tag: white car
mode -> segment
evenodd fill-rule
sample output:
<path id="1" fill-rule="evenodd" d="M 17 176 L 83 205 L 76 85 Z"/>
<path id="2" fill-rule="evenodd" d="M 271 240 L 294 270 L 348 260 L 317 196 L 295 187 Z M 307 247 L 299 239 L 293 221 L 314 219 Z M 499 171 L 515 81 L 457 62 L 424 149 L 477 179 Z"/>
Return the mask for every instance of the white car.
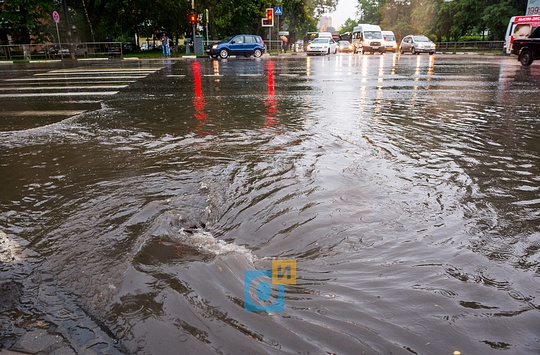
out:
<path id="1" fill-rule="evenodd" d="M 315 38 L 312 42 L 307 45 L 306 51 L 307 55 L 311 55 L 316 54 L 324 55 L 333 53 L 333 54 L 337 53 L 337 43 L 331 38 Z"/>

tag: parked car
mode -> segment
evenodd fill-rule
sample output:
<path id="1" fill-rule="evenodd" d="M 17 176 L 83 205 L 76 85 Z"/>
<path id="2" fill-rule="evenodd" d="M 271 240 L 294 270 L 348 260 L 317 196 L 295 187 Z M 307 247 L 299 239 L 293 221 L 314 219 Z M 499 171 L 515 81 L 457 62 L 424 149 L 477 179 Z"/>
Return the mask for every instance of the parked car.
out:
<path id="1" fill-rule="evenodd" d="M 123 54 L 130 53 L 134 52 L 139 51 L 139 47 L 134 43 L 128 42 L 122 44 L 122 52 Z"/>
<path id="2" fill-rule="evenodd" d="M 140 50 L 143 51 L 150 51 L 155 50 L 156 46 L 155 44 L 153 44 L 145 43 L 141 45 Z"/>
<path id="3" fill-rule="evenodd" d="M 222 40 L 217 43 L 211 44 L 207 47 L 206 51 L 211 57 L 215 58 L 219 57 L 225 59 L 232 55 L 238 56 L 242 55 L 248 57 L 252 55 L 257 58 L 261 57 L 265 51 L 265 45 L 263 40 L 259 35 L 241 34 L 240 35 L 230 36 Z"/>
<path id="4" fill-rule="evenodd" d="M 349 41 L 343 40 L 338 42 L 338 51 L 341 52 L 352 52 L 354 51 L 354 47 L 353 46 Z"/>
<path id="5" fill-rule="evenodd" d="M 333 53 L 337 53 L 337 43 L 331 38 L 319 38 L 314 39 L 307 47 L 307 55 L 317 54 L 324 55 Z"/>
<path id="6" fill-rule="evenodd" d="M 421 35 L 406 35 L 402 40 L 400 46 L 400 53 L 403 54 L 406 52 L 410 52 L 411 54 L 428 53 L 432 56 L 435 52 L 435 45 L 430 39 L 425 36 Z"/>
<path id="7" fill-rule="evenodd" d="M 299 52 L 304 51 L 304 45 L 303 40 L 299 40 L 294 44 L 294 48 L 295 52 Z"/>
<path id="8" fill-rule="evenodd" d="M 67 46 L 60 48 L 60 46 L 56 45 L 49 47 L 48 51 L 48 55 L 52 58 L 54 58 L 64 56 L 69 56 L 70 54 L 69 49 Z"/>

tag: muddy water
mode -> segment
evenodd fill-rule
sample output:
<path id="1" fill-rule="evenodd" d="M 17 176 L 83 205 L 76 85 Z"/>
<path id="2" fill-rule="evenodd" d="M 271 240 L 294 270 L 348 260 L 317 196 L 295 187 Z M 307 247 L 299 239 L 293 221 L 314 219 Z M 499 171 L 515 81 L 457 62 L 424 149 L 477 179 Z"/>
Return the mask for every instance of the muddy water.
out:
<path id="1" fill-rule="evenodd" d="M 540 65 L 522 68 L 514 58 L 470 56 L 386 56 L 341 55 L 321 58 L 292 57 L 282 58 L 179 61 L 93 64 L 89 67 L 153 67 L 156 71 L 127 85 L 116 94 L 97 100 L 99 107 L 41 126 L 30 119 L 29 125 L 1 131 L 0 206 L 1 347 L 27 351 L 93 353 L 361 353 L 474 354 L 489 353 L 536 354 L 540 349 L 540 239 L 539 114 Z M 268 300 L 245 284 L 245 271 L 271 270 L 273 260 L 296 259 L 296 285 L 273 286 Z M 267 312 L 246 312 L 246 301 L 262 306 Z M 73 99 L 73 105 L 89 105 L 89 100 Z M 45 106 L 53 102 L 43 98 L 35 102 Z M 263 276 L 253 284 L 271 284 Z"/>

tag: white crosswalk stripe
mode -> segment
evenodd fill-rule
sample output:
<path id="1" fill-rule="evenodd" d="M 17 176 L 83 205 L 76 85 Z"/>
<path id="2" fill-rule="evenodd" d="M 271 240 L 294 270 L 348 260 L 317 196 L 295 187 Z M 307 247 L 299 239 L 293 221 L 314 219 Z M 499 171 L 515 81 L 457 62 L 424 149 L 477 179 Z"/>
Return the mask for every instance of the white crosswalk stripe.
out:
<path id="1" fill-rule="evenodd" d="M 4 100 L 0 108 L 0 126 L 0 131 L 16 129 L 19 124 L 17 118 L 33 118 L 39 126 L 39 120 L 55 117 L 55 121 L 101 107 L 99 103 L 106 98 L 115 95 L 131 84 L 150 75 L 162 69 L 160 66 L 154 67 L 113 68 L 103 67 L 94 68 L 84 67 L 68 69 L 59 69 L 35 73 L 31 76 L 24 76 L 16 78 L 7 78 L 0 80 L 0 99 Z M 22 105 L 20 99 L 27 99 Z"/>

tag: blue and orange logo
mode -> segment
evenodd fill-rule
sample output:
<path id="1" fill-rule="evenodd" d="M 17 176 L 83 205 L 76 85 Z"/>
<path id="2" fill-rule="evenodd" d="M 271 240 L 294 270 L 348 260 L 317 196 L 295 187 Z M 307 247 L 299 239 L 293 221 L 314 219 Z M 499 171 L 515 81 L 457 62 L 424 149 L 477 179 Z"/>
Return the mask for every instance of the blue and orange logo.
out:
<path id="1" fill-rule="evenodd" d="M 296 284 L 296 260 L 272 260 L 272 270 L 250 270 L 244 271 L 244 310 L 250 312 L 284 312 L 285 285 L 290 284 Z M 251 290 L 256 290 L 252 295 Z M 272 296 L 275 291 L 275 297 Z"/>

